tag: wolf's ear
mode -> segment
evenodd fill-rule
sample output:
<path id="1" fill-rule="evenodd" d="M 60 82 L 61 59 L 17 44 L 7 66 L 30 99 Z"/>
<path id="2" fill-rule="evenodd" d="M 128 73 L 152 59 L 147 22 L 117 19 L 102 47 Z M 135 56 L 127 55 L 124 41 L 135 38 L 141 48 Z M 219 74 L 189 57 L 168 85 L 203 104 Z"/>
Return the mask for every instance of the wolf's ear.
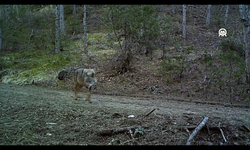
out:
<path id="1" fill-rule="evenodd" d="M 91 77 L 95 77 L 95 73 L 94 69 L 91 69 L 91 73 L 92 71 L 91 76 Z"/>

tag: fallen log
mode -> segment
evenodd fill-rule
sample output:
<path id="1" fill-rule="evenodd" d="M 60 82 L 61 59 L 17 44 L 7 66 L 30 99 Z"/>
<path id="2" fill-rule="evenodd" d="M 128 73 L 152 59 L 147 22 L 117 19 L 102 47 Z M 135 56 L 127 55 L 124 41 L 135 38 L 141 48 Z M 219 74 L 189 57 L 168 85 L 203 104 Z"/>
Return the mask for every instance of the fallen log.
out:
<path id="1" fill-rule="evenodd" d="M 132 126 L 130 127 L 126 127 L 115 129 L 107 129 L 99 131 L 97 134 L 101 136 L 108 136 L 112 135 L 126 132 L 131 130 L 135 130 L 135 129 L 139 127 L 137 126 Z"/>
<path id="2" fill-rule="evenodd" d="M 208 117 L 204 117 L 203 121 L 197 126 L 189 137 L 187 141 L 186 145 L 190 145 L 191 143 L 191 142 L 197 133 L 203 128 L 206 123 L 208 119 Z"/>

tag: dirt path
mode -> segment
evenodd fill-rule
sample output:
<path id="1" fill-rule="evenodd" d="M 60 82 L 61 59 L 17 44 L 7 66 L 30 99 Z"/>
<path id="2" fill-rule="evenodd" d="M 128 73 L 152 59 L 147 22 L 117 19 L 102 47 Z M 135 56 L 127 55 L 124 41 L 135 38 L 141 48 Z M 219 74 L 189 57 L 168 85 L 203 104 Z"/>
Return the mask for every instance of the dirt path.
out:
<path id="1" fill-rule="evenodd" d="M 189 127 L 198 125 L 205 116 L 209 117 L 208 125 L 212 130 L 203 130 L 197 136 L 192 143 L 196 145 L 203 144 L 211 144 L 216 145 L 220 144 L 227 145 L 250 145 L 250 108 L 246 105 L 242 107 L 219 105 L 185 101 L 160 97 L 141 97 L 115 96 L 92 94 L 92 104 L 85 101 L 85 95 L 79 94 L 79 100 L 73 100 L 73 91 L 53 89 L 31 85 L 20 86 L 0 83 L 1 130 L 0 145 L 7 145 L 33 144 L 38 145 L 56 144 L 75 145 L 107 145 L 111 144 L 116 145 L 121 144 L 138 145 L 169 145 L 184 145 L 193 129 L 183 128 L 184 126 Z M 107 129 L 115 129 L 131 126 L 140 126 L 144 127 L 143 132 L 136 132 L 141 134 L 136 134 L 133 127 L 134 137 L 127 132 L 105 136 L 101 136 L 99 133 Z M 221 131 L 211 128 L 220 126 L 224 131 L 225 136 L 227 140 L 223 139 Z M 143 117 L 152 110 L 155 110 L 146 117 Z M 128 118 L 128 115 L 134 115 L 134 118 Z"/>

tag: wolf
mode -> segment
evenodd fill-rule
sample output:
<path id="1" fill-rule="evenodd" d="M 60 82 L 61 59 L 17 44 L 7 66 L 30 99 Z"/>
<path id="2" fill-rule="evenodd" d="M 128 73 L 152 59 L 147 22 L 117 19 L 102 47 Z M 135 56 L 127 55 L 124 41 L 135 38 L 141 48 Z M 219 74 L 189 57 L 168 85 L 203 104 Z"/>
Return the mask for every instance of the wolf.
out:
<path id="1" fill-rule="evenodd" d="M 87 97 L 88 102 L 91 103 L 92 103 L 91 98 L 91 91 L 93 86 L 96 85 L 97 81 L 96 74 L 94 70 L 94 69 L 76 68 L 69 68 L 71 69 L 66 69 L 59 72 L 58 74 L 58 78 L 59 80 L 63 80 L 67 78 L 68 79 L 73 80 L 74 84 L 74 90 L 75 100 L 77 100 L 77 94 L 78 90 L 85 86 L 88 90 Z"/>

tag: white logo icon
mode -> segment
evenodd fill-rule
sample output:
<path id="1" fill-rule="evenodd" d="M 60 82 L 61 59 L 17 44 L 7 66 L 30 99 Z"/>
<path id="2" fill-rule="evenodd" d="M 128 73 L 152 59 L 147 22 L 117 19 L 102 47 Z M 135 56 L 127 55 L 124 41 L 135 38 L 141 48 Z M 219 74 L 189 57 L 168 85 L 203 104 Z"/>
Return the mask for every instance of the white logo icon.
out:
<path id="1" fill-rule="evenodd" d="M 221 28 L 221 30 L 220 28 L 218 32 L 219 36 L 227 36 L 227 30 L 224 28 Z"/>

